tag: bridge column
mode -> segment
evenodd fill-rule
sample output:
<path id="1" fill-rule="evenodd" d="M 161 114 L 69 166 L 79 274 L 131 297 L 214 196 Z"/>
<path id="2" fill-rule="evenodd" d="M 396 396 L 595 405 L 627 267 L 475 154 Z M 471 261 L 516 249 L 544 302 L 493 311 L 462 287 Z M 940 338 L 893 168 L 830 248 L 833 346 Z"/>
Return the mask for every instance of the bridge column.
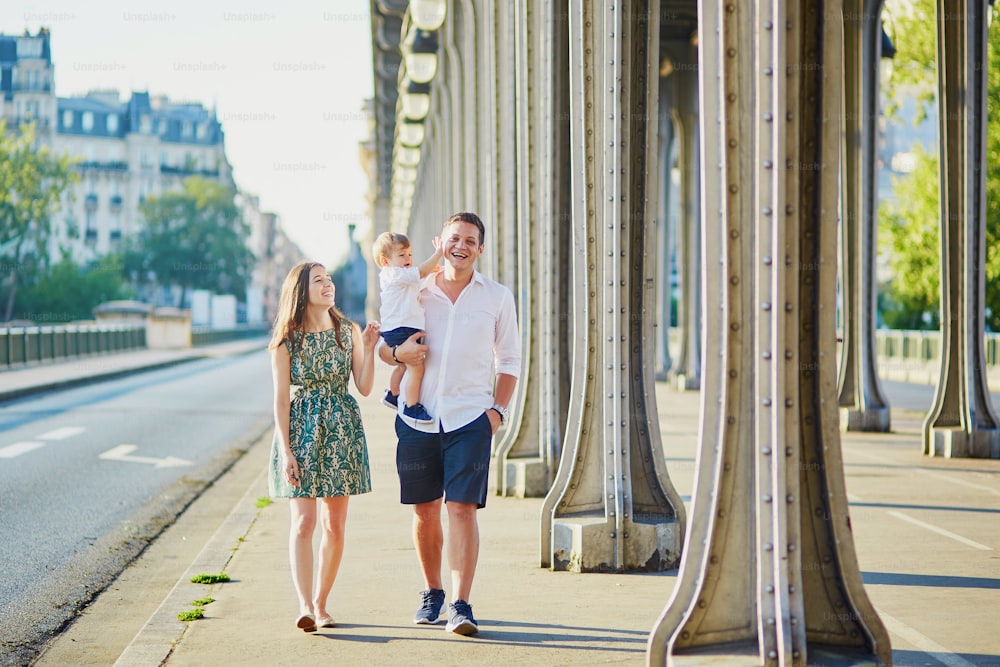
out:
<path id="1" fill-rule="evenodd" d="M 651 369 L 654 362 L 655 263 L 654 230 L 657 155 L 654 118 L 657 106 L 659 2 L 572 0 L 568 3 L 572 190 L 572 315 L 575 341 L 572 350 L 569 412 L 558 475 L 542 507 L 541 563 L 559 570 L 592 571 L 660 570 L 674 567 L 679 557 L 684 508 L 667 476 L 660 440 Z"/>
<path id="2" fill-rule="evenodd" d="M 684 555 L 674 593 L 649 638 L 649 665 L 713 664 L 799 665 L 892 662 L 888 637 L 865 594 L 853 546 L 844 485 L 836 397 L 835 291 L 840 123 L 824 119 L 818 110 L 841 108 L 842 19 L 839 2 L 764 0 L 752 3 L 712 0 L 699 4 L 702 92 L 706 263 L 706 345 L 699 461 Z"/>
<path id="3" fill-rule="evenodd" d="M 522 334 L 522 372 L 509 421 L 495 450 L 494 461 L 498 495 L 541 498 L 548 492 L 558 467 L 568 382 L 568 347 L 570 334 L 565 315 L 568 311 L 567 288 L 571 280 L 568 262 L 569 227 L 566 212 L 569 184 L 562 138 L 569 118 L 565 94 L 555 72 L 566 72 L 566 21 L 556 18 L 555 0 L 534 0 L 514 5 L 517 60 L 516 117 L 518 188 L 517 204 L 518 218 L 519 316 Z"/>
<path id="4" fill-rule="evenodd" d="M 988 4 L 979 0 L 938 1 L 938 72 L 940 109 L 939 116 L 941 230 L 942 250 L 941 311 L 942 348 L 941 372 L 933 405 L 923 425 L 924 453 L 932 456 L 1000 458 L 1000 431 L 986 384 L 984 346 L 985 236 L 987 29 Z"/>
<path id="5" fill-rule="evenodd" d="M 677 243 L 679 271 L 681 279 L 679 313 L 680 343 L 678 354 L 669 373 L 676 387 L 681 390 L 698 390 L 701 385 L 702 359 L 701 341 L 703 312 L 701 300 L 701 245 L 702 229 L 700 209 L 700 163 L 697 54 L 695 47 L 685 44 L 670 53 L 676 70 L 669 76 L 675 79 L 674 121 L 679 139 L 680 189 Z"/>
<path id="6" fill-rule="evenodd" d="M 673 364 L 671 357 L 670 344 L 672 289 L 670 282 L 672 264 L 671 185 L 671 160 L 674 144 L 674 130 L 670 109 L 673 105 L 674 80 L 668 77 L 659 78 L 659 111 L 658 115 L 659 151 L 659 169 L 658 212 L 656 245 L 660 254 L 657 264 L 658 307 L 656 317 L 658 327 L 655 377 L 658 382 L 667 380 Z"/>
<path id="7" fill-rule="evenodd" d="M 877 199 L 876 166 L 879 102 L 879 66 L 881 54 L 881 20 L 882 0 L 844 0 L 844 23 L 845 136 L 844 161 L 842 170 L 843 206 L 842 230 L 843 234 L 842 302 L 843 340 L 838 388 L 838 402 L 841 408 L 840 426 L 843 430 L 888 432 L 890 428 L 890 410 L 879 383 L 875 337 L 877 305 L 876 260 L 877 248 Z"/>

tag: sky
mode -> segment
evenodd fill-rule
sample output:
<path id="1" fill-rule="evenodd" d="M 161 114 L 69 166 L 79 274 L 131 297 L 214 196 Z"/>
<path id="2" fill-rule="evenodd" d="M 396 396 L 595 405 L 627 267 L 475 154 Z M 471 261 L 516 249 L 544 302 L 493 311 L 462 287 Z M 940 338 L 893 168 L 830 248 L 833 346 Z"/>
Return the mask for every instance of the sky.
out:
<path id="1" fill-rule="evenodd" d="M 359 144 L 368 133 L 362 105 L 373 89 L 368 0 L 288 0 L 186 0 L 117 2 L 109 0 L 48 0 L 44 2 L 0 2 L 0 34 L 18 34 L 44 26 L 50 29 L 56 94 L 62 98 L 82 94 L 94 89 L 118 89 L 125 100 L 133 90 L 166 95 L 173 101 L 194 101 L 216 109 L 225 133 L 226 149 L 239 189 L 260 198 L 261 209 L 279 214 L 286 232 L 308 257 L 333 267 L 347 254 L 348 240 L 347 224 L 357 224 L 361 236 L 369 225 L 365 195 L 369 185 L 359 157 Z"/>

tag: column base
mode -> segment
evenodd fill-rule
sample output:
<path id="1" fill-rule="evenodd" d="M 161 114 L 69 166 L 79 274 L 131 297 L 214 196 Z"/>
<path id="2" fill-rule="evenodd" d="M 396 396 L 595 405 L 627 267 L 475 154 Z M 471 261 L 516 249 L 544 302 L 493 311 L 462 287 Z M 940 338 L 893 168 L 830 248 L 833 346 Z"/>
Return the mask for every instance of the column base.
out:
<path id="1" fill-rule="evenodd" d="M 552 568 L 557 571 L 586 572 L 659 571 L 677 568 L 680 556 L 681 539 L 679 522 L 673 521 L 651 524 L 631 524 L 621 538 L 625 539 L 624 550 L 624 563 L 620 566 L 615 564 L 615 552 L 617 537 L 612 537 L 615 527 L 602 517 L 556 518 L 553 522 L 552 549 Z"/>
<path id="2" fill-rule="evenodd" d="M 683 537 L 681 533 L 680 522 L 674 520 L 657 523 L 634 523 L 629 527 L 625 544 L 625 569 L 629 571 L 647 571 L 652 572 L 676 569 L 679 564 Z"/>
<path id="3" fill-rule="evenodd" d="M 887 406 L 860 410 L 853 408 L 840 408 L 840 431 L 863 432 L 889 432 L 891 423 L 890 410 Z"/>
<path id="4" fill-rule="evenodd" d="M 721 643 L 717 645 L 701 646 L 689 649 L 681 649 L 668 655 L 668 667 L 713 667 L 721 665 L 729 667 L 752 667 L 765 663 L 757 642 Z M 808 664 L 821 664 L 830 667 L 876 667 L 882 663 L 878 657 L 848 646 L 843 647 L 815 645 L 811 645 L 806 647 Z"/>
<path id="5" fill-rule="evenodd" d="M 1000 459 L 1000 430 L 977 430 L 970 433 L 960 428 L 932 427 L 929 434 L 929 446 L 925 452 L 926 455 L 950 458 L 979 458 Z"/>
<path id="6" fill-rule="evenodd" d="M 544 497 L 549 489 L 548 470 L 541 458 L 521 458 L 517 459 L 508 459 L 505 463 L 505 476 L 504 487 L 501 491 L 501 495 L 509 497 L 522 498 L 533 498 Z"/>
<path id="7" fill-rule="evenodd" d="M 684 373 L 673 374 L 671 379 L 676 390 L 681 391 L 696 391 L 700 390 L 700 377 L 686 374 Z"/>

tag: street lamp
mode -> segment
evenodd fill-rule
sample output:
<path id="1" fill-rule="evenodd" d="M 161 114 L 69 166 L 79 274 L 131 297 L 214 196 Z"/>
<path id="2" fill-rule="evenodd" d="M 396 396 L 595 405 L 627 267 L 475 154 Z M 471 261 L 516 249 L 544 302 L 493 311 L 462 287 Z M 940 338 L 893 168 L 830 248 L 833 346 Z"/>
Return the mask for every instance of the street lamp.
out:
<path id="1" fill-rule="evenodd" d="M 891 77 L 893 69 L 893 60 L 896 53 L 896 48 L 885 30 L 884 21 L 880 26 L 881 33 L 880 40 L 880 73 L 882 81 L 888 81 Z"/>
<path id="2" fill-rule="evenodd" d="M 411 0 L 409 4 L 410 18 L 413 23 L 422 30 L 431 31 L 437 31 L 442 25 L 446 14 L 447 0 Z"/>
<path id="3" fill-rule="evenodd" d="M 413 81 L 419 83 L 429 83 L 436 74 L 438 59 L 437 55 L 438 43 L 436 33 L 430 32 L 411 26 L 409 31 L 402 45 L 402 51 L 405 62 L 407 76 Z"/>
<path id="4" fill-rule="evenodd" d="M 408 76 L 403 79 L 399 87 L 400 93 L 399 97 L 403 115 L 410 120 L 421 121 L 427 116 L 430 108 L 430 87 L 428 83 L 420 83 L 410 80 Z"/>
<path id="5" fill-rule="evenodd" d="M 398 133 L 397 139 L 400 144 L 409 147 L 418 147 L 422 144 L 425 134 L 425 127 L 422 121 L 412 121 L 402 117 L 397 120 L 396 128 Z"/>
<path id="6" fill-rule="evenodd" d="M 416 168 L 399 165 L 396 168 L 393 173 L 396 180 L 402 182 L 415 183 L 417 172 Z"/>
<path id="7" fill-rule="evenodd" d="M 395 151 L 396 159 L 400 165 L 414 168 L 419 164 L 421 156 L 421 152 L 419 148 L 413 148 L 402 146 L 397 146 Z"/>

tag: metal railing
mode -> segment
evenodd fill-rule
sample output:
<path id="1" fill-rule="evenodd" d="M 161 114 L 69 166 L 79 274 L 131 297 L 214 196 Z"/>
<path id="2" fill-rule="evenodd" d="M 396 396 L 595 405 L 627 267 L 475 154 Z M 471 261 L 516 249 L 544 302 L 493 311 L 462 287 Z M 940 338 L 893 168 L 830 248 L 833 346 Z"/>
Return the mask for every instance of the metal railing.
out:
<path id="1" fill-rule="evenodd" d="M 105 325 L 101 326 L 83 325 L 51 325 L 0 328 L 0 368 L 8 369 L 66 359 L 142 348 L 146 347 L 146 327 Z"/>

